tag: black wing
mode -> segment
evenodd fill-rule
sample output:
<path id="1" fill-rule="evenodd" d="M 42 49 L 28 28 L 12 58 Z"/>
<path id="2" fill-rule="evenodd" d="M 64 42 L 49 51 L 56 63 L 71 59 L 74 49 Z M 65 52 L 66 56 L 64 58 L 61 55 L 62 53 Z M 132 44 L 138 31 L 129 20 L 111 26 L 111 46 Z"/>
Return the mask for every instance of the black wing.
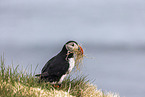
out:
<path id="1" fill-rule="evenodd" d="M 52 62 L 54 61 L 56 56 L 52 58 L 45 64 L 45 65 L 42 69 L 41 73 L 47 72 L 46 71 L 49 67 Z"/>
<path id="2" fill-rule="evenodd" d="M 68 61 L 67 61 L 61 57 L 56 56 L 54 57 L 48 61 L 45 65 L 42 70 L 42 75 L 44 73 L 45 75 L 47 71 L 47 74 L 51 76 L 52 75 L 58 76 L 58 77 L 63 75 L 64 74 L 68 71 L 69 65 Z"/>

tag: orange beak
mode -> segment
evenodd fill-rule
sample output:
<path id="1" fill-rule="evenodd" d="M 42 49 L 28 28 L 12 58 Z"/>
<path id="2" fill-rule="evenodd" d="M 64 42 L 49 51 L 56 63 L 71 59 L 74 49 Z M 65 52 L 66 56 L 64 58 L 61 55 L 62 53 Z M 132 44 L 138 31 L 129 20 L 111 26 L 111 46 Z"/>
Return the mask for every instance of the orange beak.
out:
<path id="1" fill-rule="evenodd" d="M 78 49 L 81 53 L 83 56 L 83 50 L 81 46 L 79 45 L 78 44 L 79 48 Z"/>

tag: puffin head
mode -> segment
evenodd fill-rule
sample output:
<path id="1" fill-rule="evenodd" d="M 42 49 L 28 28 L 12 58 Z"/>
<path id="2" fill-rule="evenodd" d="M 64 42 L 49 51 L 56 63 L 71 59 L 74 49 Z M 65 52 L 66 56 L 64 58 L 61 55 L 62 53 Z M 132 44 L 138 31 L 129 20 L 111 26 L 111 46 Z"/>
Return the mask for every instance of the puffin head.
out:
<path id="1" fill-rule="evenodd" d="M 83 55 L 83 50 L 81 46 L 75 41 L 68 41 L 65 45 L 66 49 L 71 53 L 76 53 L 76 52 L 82 55 Z"/>

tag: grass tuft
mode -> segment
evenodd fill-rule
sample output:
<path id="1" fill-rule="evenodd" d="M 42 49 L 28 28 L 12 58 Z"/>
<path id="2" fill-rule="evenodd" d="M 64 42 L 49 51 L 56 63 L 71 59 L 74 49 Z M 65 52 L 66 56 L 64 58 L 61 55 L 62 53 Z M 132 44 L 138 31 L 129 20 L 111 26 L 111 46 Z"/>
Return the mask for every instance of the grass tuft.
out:
<path id="1" fill-rule="evenodd" d="M 39 79 L 34 77 L 35 73 L 30 72 L 29 74 L 22 70 L 19 73 L 18 70 L 19 64 L 18 66 L 14 68 L 12 64 L 12 67 L 8 66 L 7 68 L 5 67 L 4 58 L 5 57 L 1 57 L 0 72 L 0 97 L 38 97 L 76 97 L 119 97 L 118 95 L 111 93 L 104 94 L 102 91 L 97 89 L 96 87 L 89 83 L 89 81 L 86 76 L 77 77 L 72 80 L 71 81 L 70 76 L 63 81 L 62 86 L 61 88 L 54 88 L 51 84 L 42 82 L 43 83 L 38 83 L 38 81 Z M 35 69 L 36 70 L 37 66 Z M 32 67 L 31 68 L 32 70 Z"/>

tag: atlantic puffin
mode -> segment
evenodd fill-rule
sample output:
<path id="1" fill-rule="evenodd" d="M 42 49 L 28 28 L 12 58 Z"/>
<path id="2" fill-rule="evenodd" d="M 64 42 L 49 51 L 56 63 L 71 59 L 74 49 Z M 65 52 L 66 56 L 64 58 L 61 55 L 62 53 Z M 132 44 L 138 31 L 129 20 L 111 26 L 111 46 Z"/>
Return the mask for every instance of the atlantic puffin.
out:
<path id="1" fill-rule="evenodd" d="M 41 71 L 41 74 L 37 74 L 36 76 L 40 76 L 40 78 L 39 82 L 43 81 L 47 82 L 51 82 L 49 83 L 52 84 L 58 87 L 60 87 L 62 82 L 63 82 L 64 78 L 71 72 L 75 65 L 75 52 L 78 52 L 83 55 L 83 50 L 81 46 L 75 41 L 68 41 L 63 47 L 61 51 L 55 56 L 48 61 L 44 66 Z"/>

